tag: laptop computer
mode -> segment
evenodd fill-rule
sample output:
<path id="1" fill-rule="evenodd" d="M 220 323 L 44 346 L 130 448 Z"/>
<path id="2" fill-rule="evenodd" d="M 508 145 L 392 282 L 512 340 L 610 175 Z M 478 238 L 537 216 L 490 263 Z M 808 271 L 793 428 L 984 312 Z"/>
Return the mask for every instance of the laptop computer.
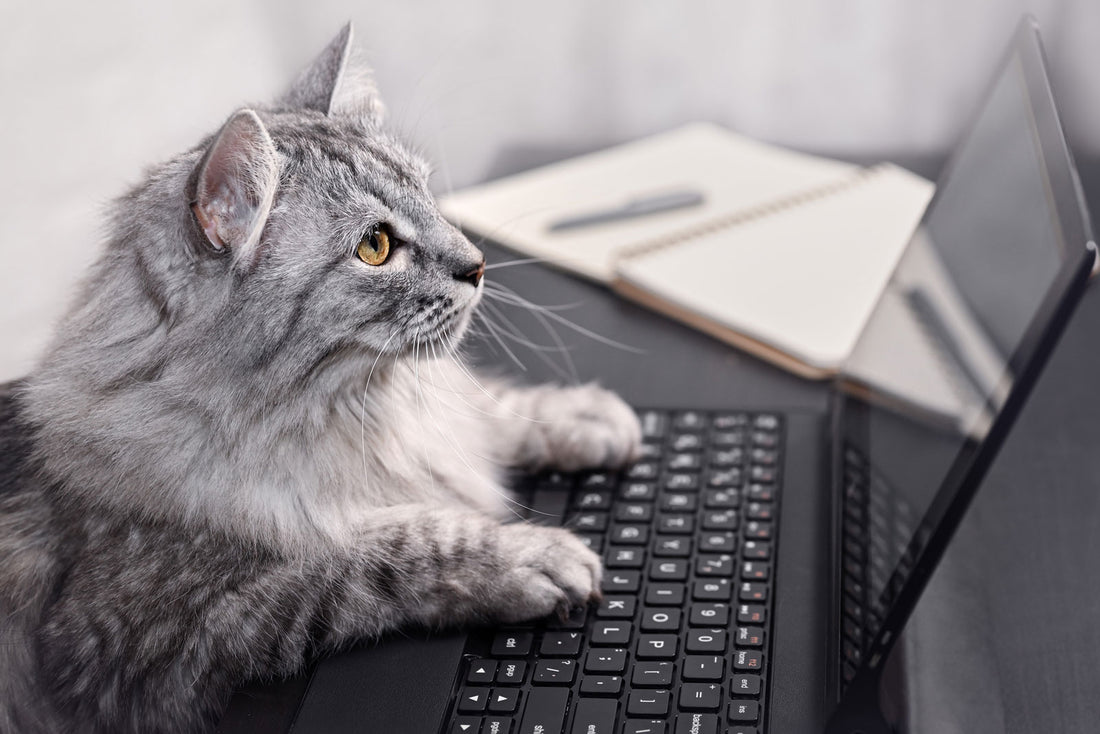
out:
<path id="1" fill-rule="evenodd" d="M 736 734 L 771 732 L 885 733 L 904 722 L 903 663 L 891 650 L 1081 295 L 1097 259 L 1087 213 L 1047 82 L 1035 23 L 1023 22 L 992 88 L 937 184 L 936 194 L 834 386 L 829 414 L 689 410 L 640 412 L 646 438 L 644 458 L 621 473 L 549 474 L 526 478 L 517 490 L 534 510 L 529 521 L 567 524 L 605 556 L 604 600 L 566 620 L 543 620 L 524 626 L 394 638 L 325 660 L 312 671 L 292 724 L 292 732 L 459 732 L 467 734 Z"/>

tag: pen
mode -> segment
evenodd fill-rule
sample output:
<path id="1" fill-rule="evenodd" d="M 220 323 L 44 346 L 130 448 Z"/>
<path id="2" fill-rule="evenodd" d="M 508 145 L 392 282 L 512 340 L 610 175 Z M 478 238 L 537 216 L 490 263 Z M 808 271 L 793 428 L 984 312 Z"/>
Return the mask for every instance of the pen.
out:
<path id="1" fill-rule="evenodd" d="M 643 196 L 631 199 L 622 205 L 606 209 L 573 215 L 553 221 L 548 225 L 548 230 L 554 232 L 579 228 L 592 225 L 635 218 L 700 205 L 706 199 L 700 191 L 692 189 L 682 189 Z"/>

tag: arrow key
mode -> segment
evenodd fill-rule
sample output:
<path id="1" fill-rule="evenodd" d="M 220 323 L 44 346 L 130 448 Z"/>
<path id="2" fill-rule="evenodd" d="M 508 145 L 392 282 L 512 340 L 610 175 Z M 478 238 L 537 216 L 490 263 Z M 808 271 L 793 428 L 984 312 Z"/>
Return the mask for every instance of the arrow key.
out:
<path id="1" fill-rule="evenodd" d="M 489 693 L 488 688 L 467 688 L 460 694 L 458 702 L 458 710 L 463 713 L 478 713 L 485 710 Z"/>
<path id="2" fill-rule="evenodd" d="M 481 721 L 475 717 L 461 716 L 456 718 L 454 725 L 451 730 L 452 734 L 478 734 Z"/>
<path id="3" fill-rule="evenodd" d="M 491 683 L 495 674 L 497 665 L 495 661 L 491 661 L 476 659 L 471 661 L 468 673 L 465 681 L 470 684 L 484 684 Z"/>
<path id="4" fill-rule="evenodd" d="M 520 695 L 520 691 L 517 689 L 504 688 L 495 690 L 489 695 L 488 711 L 496 713 L 514 713 L 518 707 Z"/>

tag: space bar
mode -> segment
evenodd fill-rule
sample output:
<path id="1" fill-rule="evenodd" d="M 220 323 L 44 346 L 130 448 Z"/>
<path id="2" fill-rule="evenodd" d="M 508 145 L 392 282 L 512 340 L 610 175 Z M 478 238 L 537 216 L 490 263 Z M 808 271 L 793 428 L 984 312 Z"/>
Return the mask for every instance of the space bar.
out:
<path id="1" fill-rule="evenodd" d="M 563 727 L 569 692 L 569 688 L 535 688 L 529 692 L 527 704 L 518 734 L 561 734 Z"/>

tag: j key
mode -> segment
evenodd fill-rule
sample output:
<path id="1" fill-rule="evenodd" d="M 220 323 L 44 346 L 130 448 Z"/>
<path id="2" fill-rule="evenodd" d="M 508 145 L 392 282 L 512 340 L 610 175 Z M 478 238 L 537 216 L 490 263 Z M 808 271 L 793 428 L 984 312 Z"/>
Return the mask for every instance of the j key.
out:
<path id="1" fill-rule="evenodd" d="M 727 718 L 732 723 L 755 723 L 759 717 L 759 704 L 754 701 L 733 701 L 728 706 Z"/>
<path id="2" fill-rule="evenodd" d="M 570 689 L 562 687 L 546 687 L 532 689 L 527 698 L 527 703 L 521 723 L 517 734 L 545 734 L 562 731 L 569 698 Z"/>
<path id="3" fill-rule="evenodd" d="M 547 631 L 544 635 L 538 653 L 543 656 L 563 656 L 572 657 L 579 654 L 583 640 L 583 635 L 577 631 Z"/>
<path id="4" fill-rule="evenodd" d="M 666 468 L 672 472 L 690 472 L 697 471 L 701 468 L 702 461 L 699 455 L 694 453 L 680 453 L 670 455 L 666 462 Z"/>
<path id="5" fill-rule="evenodd" d="M 774 500 L 775 496 L 774 486 L 765 484 L 751 483 L 747 490 L 747 496 L 749 500 L 764 502 L 770 502 Z"/>
<path id="6" fill-rule="evenodd" d="M 673 494 L 669 493 L 662 496 L 658 504 L 659 510 L 670 512 L 692 512 L 696 510 L 698 500 L 696 495 L 692 494 Z"/>
<path id="7" fill-rule="evenodd" d="M 698 476 L 696 474 L 680 473 L 673 473 L 666 476 L 664 482 L 664 489 L 675 492 L 689 492 L 697 490 L 699 486 Z"/>
<path id="8" fill-rule="evenodd" d="M 673 428 L 678 431 L 691 432 L 697 432 L 706 429 L 706 417 L 701 413 L 697 411 L 681 411 L 674 416 L 672 423 Z"/>
<path id="9" fill-rule="evenodd" d="M 684 657 L 682 671 L 682 675 L 685 681 L 722 681 L 724 670 L 724 656 L 712 656 L 692 655 Z"/>
<path id="10" fill-rule="evenodd" d="M 759 540 L 770 540 L 772 533 L 772 526 L 770 522 L 756 521 L 749 521 L 745 527 L 744 532 L 746 539 Z"/>
<path id="11" fill-rule="evenodd" d="M 718 716 L 713 714 L 693 712 L 679 714 L 676 719 L 676 727 L 673 734 L 718 734 Z"/>
<path id="12" fill-rule="evenodd" d="M 561 660 L 541 660 L 537 662 L 532 677 L 532 682 L 538 684 L 561 685 L 568 685 L 572 683 L 576 669 L 576 661 L 563 659 Z"/>
<path id="13" fill-rule="evenodd" d="M 481 660 L 472 660 L 466 678 L 466 682 L 470 684 L 486 684 L 492 682 L 496 671 L 497 664 L 495 661 Z"/>
<path id="14" fill-rule="evenodd" d="M 673 436 L 670 441 L 669 446 L 671 450 L 676 453 L 700 451 L 703 447 L 703 440 L 699 435 L 693 434 L 679 434 Z"/>
<path id="15" fill-rule="evenodd" d="M 716 711 L 720 708 L 722 700 L 722 686 L 712 683 L 685 683 L 680 687 L 679 700 L 679 705 L 681 709 L 691 710 Z"/>
<path id="16" fill-rule="evenodd" d="M 656 495 L 656 487 L 654 483 L 648 482 L 629 482 L 620 486 L 619 495 L 624 500 L 641 502 L 648 501 L 652 501 Z"/>
<path id="17" fill-rule="evenodd" d="M 603 695 L 616 696 L 621 692 L 623 680 L 621 676 L 587 675 L 582 678 L 581 682 L 580 691 L 582 695 Z"/>
<path id="18" fill-rule="evenodd" d="M 525 661 L 506 661 L 500 661 L 496 676 L 496 681 L 498 685 L 520 685 L 523 681 L 527 665 Z"/>
<path id="19" fill-rule="evenodd" d="M 630 641 L 633 628 L 632 624 L 628 622 L 597 622 L 592 628 L 590 635 L 590 641 L 593 646 L 616 645 L 624 645 Z"/>
<path id="20" fill-rule="evenodd" d="M 653 514 L 653 507 L 649 504 L 624 503 L 616 506 L 614 514 L 617 521 L 627 523 L 649 522 L 652 518 Z"/>
<path id="21" fill-rule="evenodd" d="M 629 619 L 634 616 L 636 602 L 636 598 L 631 596 L 605 596 L 597 608 L 596 613 L 597 617 L 604 618 Z"/>
<path id="22" fill-rule="evenodd" d="M 694 530 L 694 516 L 688 515 L 663 515 L 658 518 L 657 532 L 661 534 L 691 534 Z"/>
<path id="23" fill-rule="evenodd" d="M 640 572 L 631 570 L 616 570 L 608 573 L 604 575 L 601 584 L 602 591 L 609 594 L 622 593 L 634 593 L 639 589 L 640 583 Z"/>
<path id="24" fill-rule="evenodd" d="M 760 627 L 750 626 L 742 626 L 737 628 L 735 635 L 736 643 L 739 647 L 762 647 L 764 640 L 764 629 Z"/>
<path id="25" fill-rule="evenodd" d="M 608 568 L 640 568 L 644 565 L 645 553 L 644 549 L 636 547 L 628 547 L 614 546 L 608 549 L 605 560 L 605 566 Z"/>
<path id="26" fill-rule="evenodd" d="M 732 577 L 734 569 L 734 561 L 733 556 L 727 554 L 717 555 L 708 555 L 699 555 L 696 561 L 696 573 L 698 576 L 719 577 Z"/>
<path id="27" fill-rule="evenodd" d="M 530 652 L 533 641 L 533 633 L 520 631 L 513 632 L 507 631 L 496 634 L 491 646 L 491 654 L 495 657 L 520 657 L 525 656 Z"/>
<path id="28" fill-rule="evenodd" d="M 660 438 L 665 435 L 668 425 L 668 417 L 663 413 L 656 411 L 646 411 L 639 414 L 639 420 L 641 424 L 643 440 Z"/>
<path id="29" fill-rule="evenodd" d="M 771 548 L 770 543 L 766 542 L 749 540 L 745 542 L 742 552 L 743 558 L 749 560 L 768 560 L 771 555 Z"/>
<path id="30" fill-rule="evenodd" d="M 638 687 L 655 687 L 659 688 L 671 686 L 673 680 L 674 666 L 672 662 L 658 662 L 640 661 L 634 664 L 631 679 L 631 685 Z"/>
<path id="31" fill-rule="evenodd" d="M 731 553 L 735 551 L 737 546 L 737 538 L 735 534 L 728 531 L 722 532 L 705 532 L 700 534 L 699 541 L 700 551 L 719 552 L 726 552 Z"/>
<path id="32" fill-rule="evenodd" d="M 710 600 L 719 601 L 729 601 L 731 593 L 731 586 L 729 580 L 725 579 L 709 579 L 696 581 L 693 586 L 692 595 L 693 599 L 697 601 L 706 601 Z"/>
<path id="33" fill-rule="evenodd" d="M 458 701 L 458 711 L 465 713 L 478 713 L 484 711 L 487 705 L 489 694 L 489 688 L 466 688 L 460 693 Z"/>
<path id="34" fill-rule="evenodd" d="M 766 584 L 746 582 L 740 585 L 738 596 L 739 600 L 750 602 L 766 602 L 768 595 L 768 588 Z"/>
<path id="35" fill-rule="evenodd" d="M 738 674 L 731 677 L 730 690 L 731 696 L 758 696 L 761 689 L 761 681 L 760 676 L 752 674 Z"/>
<path id="36" fill-rule="evenodd" d="M 762 624 L 766 618 L 766 609 L 763 605 L 745 604 L 738 605 L 737 618 L 738 622 L 744 624 Z"/>
<path id="37" fill-rule="evenodd" d="M 735 670 L 743 671 L 748 670 L 753 671 L 761 669 L 763 664 L 763 652 L 755 650 L 736 650 L 733 656 L 733 666 Z"/>
<path id="38" fill-rule="evenodd" d="M 627 471 L 626 476 L 627 480 L 639 480 L 643 481 L 656 479 L 659 474 L 659 468 L 657 464 L 652 462 L 645 462 L 632 465 Z"/>
<path id="39" fill-rule="evenodd" d="M 606 649 L 590 650 L 586 656 L 584 669 L 586 673 L 623 673 L 626 667 L 627 651 L 620 648 L 618 649 Z"/>
<path id="40" fill-rule="evenodd" d="M 767 580 L 770 575 L 770 565 L 762 562 L 748 561 L 742 564 L 741 575 L 742 580 L 763 581 Z"/>
<path id="41" fill-rule="evenodd" d="M 655 634 L 641 634 L 638 638 L 636 649 L 636 655 L 639 660 L 664 659 L 668 660 L 676 658 L 678 639 L 675 635 Z"/>
<path id="42" fill-rule="evenodd" d="M 702 526 L 704 530 L 736 530 L 739 520 L 738 513 L 732 509 L 723 510 L 707 511 L 703 513 Z"/>
<path id="43" fill-rule="evenodd" d="M 739 468 L 732 467 L 727 469 L 713 470 L 707 473 L 706 485 L 711 488 L 719 489 L 724 488 L 734 488 L 739 487 L 742 481 L 742 476 Z"/>
<path id="44" fill-rule="evenodd" d="M 746 517 L 751 520 L 769 520 L 773 519 L 773 508 L 771 503 L 751 502 L 746 506 Z"/>
<path id="45" fill-rule="evenodd" d="M 610 534 L 610 542 L 614 544 L 625 545 L 644 545 L 648 543 L 649 535 L 649 527 L 642 525 L 614 525 Z"/>
<path id="46" fill-rule="evenodd" d="M 669 537 L 660 537 L 655 540 L 653 552 L 655 556 L 667 557 L 686 557 L 690 555 L 692 543 L 690 537 L 678 536 L 671 536 Z"/>
<path id="47" fill-rule="evenodd" d="M 613 734 L 617 708 L 617 701 L 609 699 L 593 698 L 580 698 L 575 702 L 572 728 L 570 730 L 571 734 Z"/>
<path id="48" fill-rule="evenodd" d="M 683 581 L 687 579 L 688 573 L 688 561 L 684 559 L 653 559 L 650 564 L 649 569 L 649 578 L 656 581 Z"/>
<path id="49" fill-rule="evenodd" d="M 521 692 L 517 689 L 509 689 L 505 688 L 495 690 L 490 694 L 488 708 L 489 711 L 495 713 L 514 713 L 518 707 Z"/>
<path id="50" fill-rule="evenodd" d="M 726 649 L 727 637 L 725 630 L 713 629 L 691 629 L 688 634 L 685 645 L 685 650 L 690 653 L 724 653 Z"/>
<path id="51" fill-rule="evenodd" d="M 689 626 L 706 626 L 715 627 L 728 625 L 729 619 L 729 605 L 716 603 L 695 603 L 690 606 Z"/>
<path id="52" fill-rule="evenodd" d="M 732 509 L 738 506 L 740 499 L 738 489 L 710 489 L 705 491 L 704 496 L 704 507 L 711 509 Z"/>
<path id="53" fill-rule="evenodd" d="M 652 632 L 679 631 L 682 610 L 658 607 L 653 608 L 645 607 L 642 611 L 640 628 L 644 631 Z"/>
<path id="54" fill-rule="evenodd" d="M 749 422 L 749 418 L 746 414 L 740 413 L 724 413 L 713 416 L 712 425 L 715 430 L 725 430 L 747 426 Z"/>
<path id="55" fill-rule="evenodd" d="M 574 507 L 583 510 L 606 510 L 611 506 L 612 498 L 612 494 L 610 490 L 583 490 L 578 492 L 574 500 Z"/>
<path id="56" fill-rule="evenodd" d="M 710 465 L 717 468 L 726 468 L 739 466 L 743 463 L 744 457 L 744 451 L 739 447 L 733 447 L 714 451 L 710 457 Z"/>
<path id="57" fill-rule="evenodd" d="M 647 691 L 632 691 L 629 696 L 627 704 L 627 713 L 631 716 L 667 716 L 671 697 L 669 691 L 657 690 Z"/>
<path id="58" fill-rule="evenodd" d="M 666 605 L 671 606 L 681 606 L 685 597 L 685 588 L 683 584 L 675 583 L 652 583 L 647 586 L 644 604 L 654 606 Z"/>

